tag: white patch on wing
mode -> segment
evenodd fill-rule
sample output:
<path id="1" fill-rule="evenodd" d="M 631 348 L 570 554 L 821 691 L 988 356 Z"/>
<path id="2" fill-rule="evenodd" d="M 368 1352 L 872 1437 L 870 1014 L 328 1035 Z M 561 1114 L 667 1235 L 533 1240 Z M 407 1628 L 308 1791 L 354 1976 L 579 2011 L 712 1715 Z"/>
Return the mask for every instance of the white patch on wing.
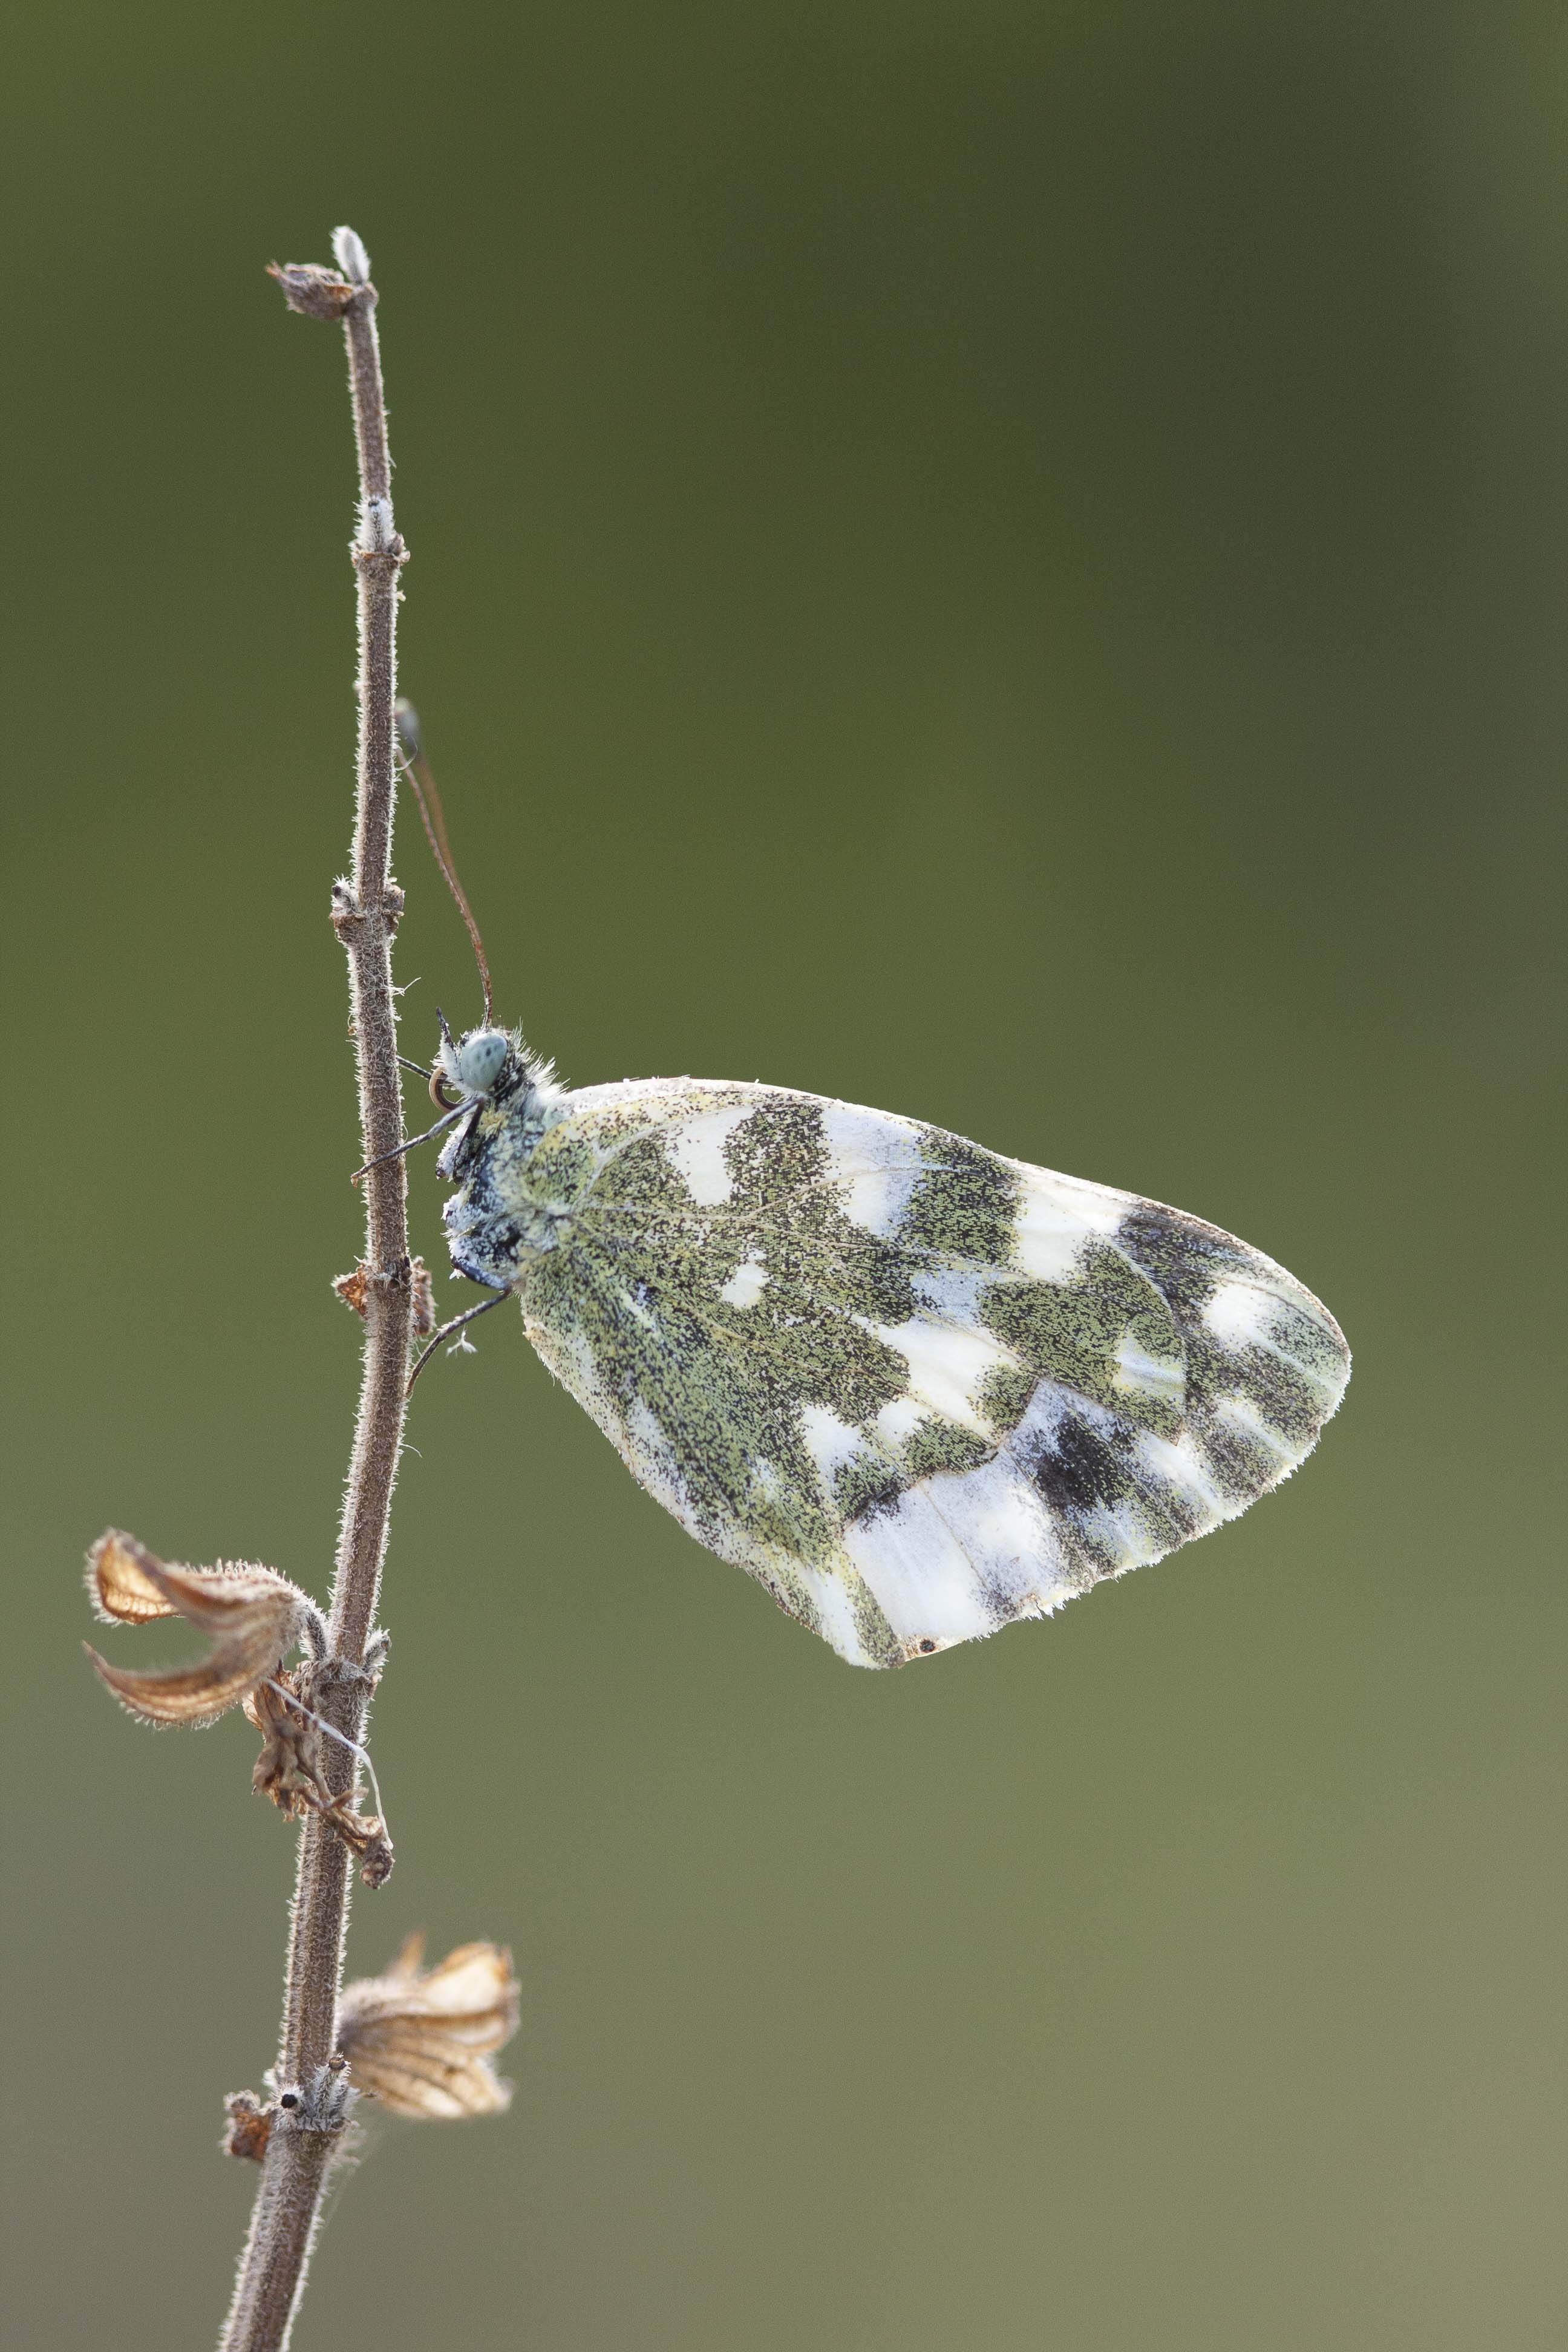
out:
<path id="1" fill-rule="evenodd" d="M 1097 1504 L 1081 1513 L 1081 1525 L 1086 1534 L 1106 1546 L 1117 1562 L 1117 1574 L 1158 1558 L 1166 1547 L 1150 1530 L 1137 1502 L 1130 1499 L 1112 1504 Z"/>
<path id="2" fill-rule="evenodd" d="M 1113 1234 L 1128 1206 L 1128 1196 L 1019 1163 L 1012 1163 L 1023 1181 L 1023 1198 L 1014 1224 L 1018 1261 L 1026 1273 L 1038 1279 L 1061 1282 L 1074 1278 L 1079 1252 L 1087 1241 Z"/>
<path id="3" fill-rule="evenodd" d="M 865 1665 L 869 1663 L 857 1628 L 851 1601 L 842 1580 L 831 1571 L 803 1567 L 798 1570 L 816 1605 L 823 1634 L 838 1654 L 851 1664 Z"/>
<path id="4" fill-rule="evenodd" d="M 738 1309 L 752 1306 L 763 1293 L 768 1279 L 767 1269 L 755 1259 L 748 1257 L 740 1264 L 719 1292 L 719 1297 Z"/>
<path id="5" fill-rule="evenodd" d="M 861 1443 L 859 1433 L 826 1408 L 807 1403 L 801 1408 L 800 1422 L 803 1438 L 825 1485 L 830 1493 L 834 1473 L 852 1457 Z"/>
<path id="6" fill-rule="evenodd" d="M 1226 1422 L 1271 1451 L 1284 1463 L 1294 1465 L 1310 1452 L 1316 1436 L 1304 1447 L 1299 1447 L 1290 1438 L 1266 1420 L 1251 1399 L 1242 1395 L 1216 1398 L 1212 1409 L 1216 1418 Z M 1253 1497 L 1245 1497 L 1237 1507 L 1245 1507 Z"/>
<path id="7" fill-rule="evenodd" d="M 554 1360 L 551 1367 L 574 1397 L 580 1399 L 594 1391 L 598 1380 L 598 1368 L 591 1344 L 580 1327 L 574 1325 L 555 1334 Z"/>
<path id="8" fill-rule="evenodd" d="M 886 1237 L 895 1228 L 923 1171 L 918 1133 L 910 1123 L 889 1115 L 876 1115 L 835 1102 L 823 1108 L 822 1127 L 846 1216 L 878 1237 Z"/>
<path id="9" fill-rule="evenodd" d="M 1114 1356 L 1119 1371 L 1118 1385 L 1130 1391 L 1163 1397 L 1177 1405 L 1184 1398 L 1185 1383 L 1184 1364 L 1179 1358 L 1152 1358 L 1129 1333 L 1124 1333 Z"/>
<path id="10" fill-rule="evenodd" d="M 879 1411 L 872 1425 L 877 1435 L 894 1447 L 900 1446 L 926 1417 L 925 1407 L 916 1398 L 905 1397 L 894 1400 Z"/>
<path id="11" fill-rule="evenodd" d="M 897 1327 L 865 1325 L 908 1361 L 910 1394 L 938 1413 L 981 1436 L 991 1438 L 994 1433 L 975 1407 L 973 1397 L 985 1373 L 1000 1366 L 1016 1370 L 1018 1360 L 1010 1349 L 988 1336 L 933 1324 L 918 1316 Z"/>
<path id="12" fill-rule="evenodd" d="M 988 1592 L 1008 1615 L 1049 1613 L 1079 1589 L 1066 1572 L 1057 1528 L 1041 1496 L 1011 1457 L 1005 1454 L 971 1471 L 936 1475 L 927 1482 L 932 1504 L 958 1538 Z"/>
<path id="13" fill-rule="evenodd" d="M 668 1509 L 685 1522 L 685 1503 L 673 1449 L 668 1435 L 644 1401 L 635 1398 L 623 1422 L 626 1455 L 640 1483 Z"/>
<path id="14" fill-rule="evenodd" d="M 966 1553 L 921 1484 L 905 1492 L 896 1507 L 852 1523 L 845 1532 L 844 1544 L 899 1639 L 911 1645 L 929 1641 L 938 1647 L 988 1633 L 995 1622 Z"/>
<path id="15" fill-rule="evenodd" d="M 978 1299 L 981 1290 L 996 1278 L 996 1268 L 987 1267 L 983 1270 L 921 1267 L 910 1270 L 911 1286 L 921 1303 L 937 1316 L 971 1328 L 979 1328 Z"/>
<path id="16" fill-rule="evenodd" d="M 1203 1514 L 1203 1531 L 1243 1506 L 1227 1504 L 1188 1434 L 1173 1442 L 1145 1432 L 1137 1439 L 1133 1453 L 1142 1472 L 1152 1481 L 1169 1487 L 1197 1508 Z"/>
<path id="17" fill-rule="evenodd" d="M 1277 1301 L 1269 1293 L 1240 1280 L 1222 1282 L 1203 1307 L 1202 1321 L 1223 1346 L 1238 1347 L 1265 1342 L 1268 1324 L 1275 1312 Z"/>
<path id="18" fill-rule="evenodd" d="M 730 1199 L 733 1180 L 723 1155 L 723 1145 L 731 1132 L 753 1113 L 754 1106 L 743 1105 L 711 1111 L 668 1130 L 667 1144 L 670 1155 L 694 1200 L 702 1206 L 718 1205 Z"/>

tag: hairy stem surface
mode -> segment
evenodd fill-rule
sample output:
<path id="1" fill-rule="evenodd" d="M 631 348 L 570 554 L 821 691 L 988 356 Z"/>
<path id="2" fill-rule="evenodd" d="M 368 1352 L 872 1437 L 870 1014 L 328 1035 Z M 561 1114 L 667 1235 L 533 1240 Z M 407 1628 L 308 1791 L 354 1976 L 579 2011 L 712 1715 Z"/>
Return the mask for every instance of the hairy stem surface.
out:
<path id="1" fill-rule="evenodd" d="M 402 1120 L 391 950 L 403 898 L 390 877 L 395 791 L 395 618 L 404 548 L 394 525 L 374 289 L 360 238 L 344 228 L 333 239 L 342 278 L 325 272 L 278 272 L 290 305 L 320 317 L 341 317 L 347 346 L 362 494 L 353 556 L 358 585 L 358 770 L 352 877 L 333 886 L 331 920 L 347 953 L 363 1159 L 373 1162 L 400 1141 Z M 277 2082 L 279 2103 L 220 2352 L 279 2352 L 288 2342 L 334 2147 L 347 2117 L 347 2089 L 333 2063 L 352 1857 L 335 1833 L 314 1812 L 303 1822 L 290 1924 Z M 364 1341 L 361 1390 L 330 1607 L 331 1659 L 317 1670 L 311 1704 L 349 1739 L 363 1740 L 371 1685 L 361 1665 L 374 1619 L 405 1417 L 412 1307 L 405 1161 L 395 1157 L 370 1169 L 363 1180 L 366 1214 Z M 358 1759 L 330 1741 L 323 1764 L 332 1791 L 352 1794 Z"/>

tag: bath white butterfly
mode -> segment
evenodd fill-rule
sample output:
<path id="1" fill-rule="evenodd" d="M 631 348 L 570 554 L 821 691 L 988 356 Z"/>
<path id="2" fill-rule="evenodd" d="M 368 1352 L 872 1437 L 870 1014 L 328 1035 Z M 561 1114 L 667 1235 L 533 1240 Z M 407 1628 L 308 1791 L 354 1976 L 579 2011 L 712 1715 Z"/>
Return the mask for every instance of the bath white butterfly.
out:
<path id="1" fill-rule="evenodd" d="M 454 1267 L 500 1295 L 517 1294 L 533 1347 L 616 1446 L 637 1479 L 704 1545 L 748 1571 L 787 1611 L 857 1664 L 894 1666 L 1058 1605 L 1232 1518 L 1302 1462 L 1346 1387 L 1350 1355 L 1333 1318 L 1301 1285 L 1262 1254 L 1197 1219 L 1131 1194 L 1037 1170 L 913 1120 L 784 1089 L 680 1077 L 563 1091 L 515 1035 L 489 1025 L 444 1043 L 434 1083 L 454 1125 L 439 1169 L 457 1187 L 445 1211 Z"/>

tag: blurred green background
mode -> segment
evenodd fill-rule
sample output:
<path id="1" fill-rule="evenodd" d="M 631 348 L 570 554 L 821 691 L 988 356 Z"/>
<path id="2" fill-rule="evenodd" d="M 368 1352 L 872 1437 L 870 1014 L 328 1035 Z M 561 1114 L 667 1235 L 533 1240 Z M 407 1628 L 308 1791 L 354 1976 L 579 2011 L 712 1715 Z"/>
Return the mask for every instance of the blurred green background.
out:
<path id="1" fill-rule="evenodd" d="M 1568 22 L 1546 6 L 1081 0 L 1081 5 L 58 5 L 8 36 L 6 912 L 11 1082 L 7 1479 L 10 2322 L 20 2347 L 202 2345 L 216 2329 L 255 2176 L 216 2154 L 220 2102 L 270 2059 L 293 1833 L 248 1795 L 249 1729 L 153 1738 L 119 1715 L 82 1664 L 81 1548 L 112 1520 L 174 1559 L 262 1558 L 325 1595 L 358 1342 L 328 1285 L 358 1254 L 342 964 L 325 917 L 351 813 L 352 459 L 338 337 L 286 313 L 260 269 L 361 229 L 379 282 L 407 572 L 404 656 L 508 1016 L 578 1083 L 658 1072 L 763 1077 L 931 1118 L 1009 1152 L 1182 1203 L 1274 1253 L 1330 1301 L 1358 1352 L 1348 1405 L 1302 1477 L 1203 1546 L 1037 1625 L 885 1679 L 848 1670 L 665 1518 L 499 1316 L 417 1395 L 384 1594 L 394 1654 L 374 1727 L 399 1867 L 353 1914 L 353 1967 L 374 1971 L 408 1929 L 510 1941 L 525 1990 L 510 2117 L 462 2128 L 380 2126 L 324 2234 L 296 2347 L 547 2346 L 569 2352 L 1540 2347 L 1561 2340 L 1563 2272 L 1560 1426 L 1542 1252 L 1563 1220 L 1548 1104 L 1568 520 Z M 407 1047 L 477 1005 L 458 923 L 405 825 Z M 439 1190 L 427 1154 L 415 1173 L 416 1234 L 436 1261 Z"/>

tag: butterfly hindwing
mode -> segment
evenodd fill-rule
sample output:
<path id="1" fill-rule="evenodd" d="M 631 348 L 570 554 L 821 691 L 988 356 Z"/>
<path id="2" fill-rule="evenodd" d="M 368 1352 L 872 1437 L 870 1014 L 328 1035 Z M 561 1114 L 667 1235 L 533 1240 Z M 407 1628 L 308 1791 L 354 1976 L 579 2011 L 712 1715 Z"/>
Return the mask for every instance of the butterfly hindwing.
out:
<path id="1" fill-rule="evenodd" d="M 611 1438 L 639 1481 L 708 1548 L 747 1569 L 783 1605 L 856 1663 L 889 1665 L 1039 1613 L 1232 1517 L 1304 1459 L 1343 1391 L 1350 1359 L 1332 1317 L 1280 1267 L 1215 1228 L 1143 1199 L 1027 1167 L 918 1122 L 786 1090 L 720 1082 L 667 1079 L 568 1093 L 513 1179 L 558 1224 L 560 1240 L 520 1280 L 528 1334 L 545 1361 Z"/>

